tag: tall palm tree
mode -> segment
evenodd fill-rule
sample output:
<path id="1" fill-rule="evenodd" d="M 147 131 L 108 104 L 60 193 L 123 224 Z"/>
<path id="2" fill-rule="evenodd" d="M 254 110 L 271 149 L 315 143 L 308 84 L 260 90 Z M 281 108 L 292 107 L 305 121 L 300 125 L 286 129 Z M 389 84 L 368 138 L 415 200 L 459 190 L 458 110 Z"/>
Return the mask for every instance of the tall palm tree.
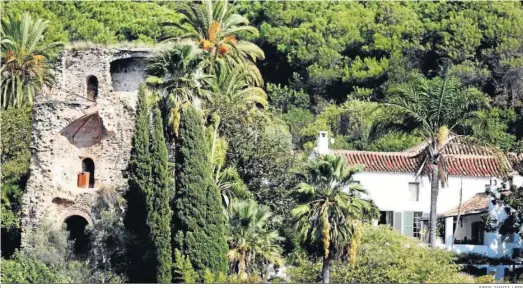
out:
<path id="1" fill-rule="evenodd" d="M 258 85 L 262 84 L 261 74 L 254 64 L 259 59 L 264 59 L 264 52 L 258 46 L 251 42 L 247 41 L 237 40 L 237 32 L 246 32 L 256 35 L 260 32 L 254 27 L 249 25 L 249 21 L 244 17 L 236 13 L 237 7 L 234 3 L 230 3 L 226 0 L 203 0 L 201 3 L 191 2 L 180 3 L 177 10 L 184 16 L 180 23 L 165 23 L 168 25 L 174 25 L 179 27 L 186 32 L 181 38 L 188 38 L 193 40 L 198 43 L 199 47 L 208 52 L 209 59 L 208 64 L 208 71 L 214 71 L 214 63 L 218 60 L 223 60 L 231 66 L 242 66 L 244 70 L 252 72 Z"/>
<path id="2" fill-rule="evenodd" d="M 19 107 L 32 104 L 35 96 L 41 90 L 43 86 L 52 86 L 54 79 L 52 72 L 52 67 L 49 62 L 49 54 L 53 49 L 62 45 L 61 43 L 56 43 L 44 44 L 44 38 L 49 22 L 40 19 L 33 21 L 27 12 L 21 18 L 17 18 L 11 15 L 1 21 L 1 57 L 2 67 L 0 68 L 1 82 L 1 100 L 2 108 L 13 107 Z"/>
<path id="3" fill-rule="evenodd" d="M 261 267 L 263 271 L 267 265 L 271 263 L 280 265 L 283 263 L 282 250 L 278 243 L 283 240 L 276 230 L 270 230 L 269 225 L 278 221 L 267 206 L 259 205 L 254 200 L 240 201 L 232 202 L 232 210 L 229 219 L 231 234 L 229 238 L 229 243 L 230 249 L 228 255 L 229 260 L 232 265 L 232 271 L 242 278 L 253 273 L 256 268 Z"/>
<path id="4" fill-rule="evenodd" d="M 298 195 L 298 204 L 291 212 L 293 224 L 297 232 L 296 237 L 310 256 L 323 257 L 323 266 L 321 274 L 323 283 L 329 283 L 330 267 L 332 260 L 347 258 L 350 252 L 351 245 L 362 221 L 376 216 L 375 207 L 371 201 L 361 198 L 360 195 L 364 195 L 366 191 L 363 187 L 353 182 L 353 176 L 360 171 L 360 167 L 348 167 L 342 157 L 328 155 L 306 163 L 305 173 L 301 175 L 307 180 L 298 184 L 296 191 Z"/>
<path id="5" fill-rule="evenodd" d="M 419 152 L 414 156 L 421 160 L 415 176 L 419 177 L 427 173 L 431 183 L 431 201 L 429 227 L 429 241 L 432 248 L 436 244 L 437 200 L 440 185 L 447 186 L 448 174 L 444 150 L 447 145 L 460 137 L 462 142 L 475 140 L 470 136 L 464 137 L 456 134 L 460 132 L 466 132 L 465 128 L 477 116 L 480 109 L 488 106 L 488 98 L 478 90 L 473 88 L 463 88 L 458 78 L 447 76 L 445 68 L 444 76 L 428 80 L 420 76 L 409 83 L 398 85 L 391 90 L 392 95 L 386 104 L 389 112 L 390 120 L 395 122 L 404 121 L 412 124 L 422 135 L 426 139 Z"/>
<path id="6" fill-rule="evenodd" d="M 268 105 L 268 97 L 266 93 L 262 88 L 250 86 L 249 83 L 250 75 L 245 73 L 239 66 L 232 68 L 232 69 L 224 65 L 219 65 L 217 70 L 215 78 L 210 81 L 211 85 L 209 89 L 212 95 L 209 99 L 206 109 L 211 113 L 217 113 L 221 118 L 226 120 L 232 117 L 245 116 L 259 108 L 266 108 Z"/>
<path id="7" fill-rule="evenodd" d="M 159 105 L 164 121 L 165 135 L 168 146 L 169 161 L 173 164 L 175 150 L 174 143 L 174 139 L 177 134 L 180 121 L 180 113 L 183 103 L 189 102 L 198 105 L 202 98 L 206 98 L 209 94 L 204 88 L 208 86 L 206 82 L 213 77 L 203 73 L 204 59 L 203 51 L 190 41 L 179 41 L 172 44 L 169 48 L 160 50 L 153 55 L 149 60 L 147 71 L 148 76 L 146 80 L 147 85 L 155 91 L 154 95 L 159 97 L 150 97 L 152 102 Z"/>
<path id="8" fill-rule="evenodd" d="M 161 49 L 150 58 L 147 70 L 148 77 L 147 82 L 149 86 L 160 91 L 162 98 L 171 103 L 175 103 L 187 101 L 193 102 L 196 99 L 205 95 L 205 90 L 202 90 L 205 82 L 212 77 L 203 73 L 204 59 L 203 50 L 199 49 L 196 44 L 190 41 L 179 41 L 173 43 L 166 49 Z"/>

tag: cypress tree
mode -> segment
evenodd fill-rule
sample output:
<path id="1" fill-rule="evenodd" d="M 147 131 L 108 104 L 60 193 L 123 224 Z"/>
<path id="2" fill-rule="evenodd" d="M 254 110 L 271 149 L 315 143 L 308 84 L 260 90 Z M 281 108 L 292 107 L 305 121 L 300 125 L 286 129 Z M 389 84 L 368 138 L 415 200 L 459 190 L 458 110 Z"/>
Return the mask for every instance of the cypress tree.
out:
<path id="1" fill-rule="evenodd" d="M 167 149 L 163 132 L 162 117 L 158 107 L 154 112 L 154 126 L 151 134 L 150 157 L 152 170 L 152 188 L 147 196 L 148 216 L 148 224 L 151 230 L 151 235 L 156 247 L 157 271 L 157 283 L 170 283 L 172 278 L 171 268 L 172 262 L 171 233 L 171 225 L 172 213 L 170 205 L 171 196 L 172 194 L 169 189 L 170 179 L 168 173 Z"/>
<path id="2" fill-rule="evenodd" d="M 128 170 L 129 172 L 129 189 L 126 195 L 128 207 L 124 222 L 127 229 L 130 232 L 132 240 L 128 249 L 130 263 L 129 266 L 128 276 L 131 282 L 146 283 L 150 283 L 156 281 L 155 261 L 150 252 L 154 250 L 154 244 L 150 238 L 150 230 L 147 224 L 147 218 L 146 195 L 150 195 L 151 162 L 149 148 L 150 143 L 149 124 L 149 120 L 150 114 L 146 102 L 146 92 L 145 87 L 141 85 L 138 92 L 138 100 L 136 109 L 135 128 L 132 140 L 132 147 Z"/>
<path id="3" fill-rule="evenodd" d="M 211 177 L 210 145 L 207 141 L 202 119 L 197 110 L 192 105 L 186 105 L 182 110 L 179 132 L 176 149 L 176 188 L 173 223 L 174 227 L 174 239 L 173 246 L 190 259 L 194 269 L 200 273 L 199 279 L 203 279 L 203 272 L 207 269 L 217 274 L 226 273 L 227 267 L 226 255 L 228 250 L 226 239 L 226 221 L 222 206 L 220 195 Z"/>

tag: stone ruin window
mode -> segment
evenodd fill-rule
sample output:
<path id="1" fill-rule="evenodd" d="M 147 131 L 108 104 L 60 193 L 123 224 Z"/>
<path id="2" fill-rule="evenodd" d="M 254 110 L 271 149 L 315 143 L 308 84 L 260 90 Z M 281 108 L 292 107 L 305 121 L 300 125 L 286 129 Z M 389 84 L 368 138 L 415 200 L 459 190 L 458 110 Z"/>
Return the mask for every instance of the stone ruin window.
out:
<path id="1" fill-rule="evenodd" d="M 82 160 L 82 172 L 85 173 L 89 173 L 89 179 L 88 184 L 89 188 L 94 188 L 94 179 L 95 168 L 94 161 L 90 158 L 86 158 Z"/>
<path id="2" fill-rule="evenodd" d="M 86 228 L 88 225 L 88 221 L 84 217 L 77 215 L 73 215 L 65 219 L 66 228 L 69 233 L 69 240 L 74 240 L 74 254 L 81 258 L 85 258 L 89 249 L 90 242 L 88 232 Z"/>
<path id="3" fill-rule="evenodd" d="M 94 76 L 89 76 L 87 79 L 87 99 L 94 102 L 96 99 L 98 95 L 98 79 Z"/>

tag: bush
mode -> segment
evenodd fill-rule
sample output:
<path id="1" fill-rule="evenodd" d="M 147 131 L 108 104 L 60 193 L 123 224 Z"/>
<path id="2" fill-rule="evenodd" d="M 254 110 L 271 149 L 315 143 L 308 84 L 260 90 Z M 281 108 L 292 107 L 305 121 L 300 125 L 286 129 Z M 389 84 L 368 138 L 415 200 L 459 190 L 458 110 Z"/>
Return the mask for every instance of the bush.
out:
<path id="1" fill-rule="evenodd" d="M 2 258 L 1 262 L 2 272 L 0 275 L 0 283 L 24 283 L 28 284 L 41 283 L 73 283 L 72 279 L 64 275 L 55 267 L 46 265 L 45 263 L 34 258 L 25 256 L 18 252 L 17 252 L 11 260 L 6 260 Z"/>
<path id="2" fill-rule="evenodd" d="M 85 266 L 89 271 L 80 271 L 88 283 L 119 283 L 124 282 L 128 279 L 125 274 L 128 268 L 128 252 L 127 248 L 129 244 L 129 235 L 124 226 L 123 219 L 126 208 L 126 202 L 117 190 L 111 186 L 105 186 L 100 189 L 98 198 L 92 207 L 93 225 L 89 230 L 90 240 L 90 247 L 88 255 L 88 261 Z M 68 270 L 77 270 L 81 268 L 77 263 L 68 263 Z"/>
<path id="3" fill-rule="evenodd" d="M 72 258 L 73 242 L 68 240 L 69 234 L 65 229 L 58 229 L 51 223 L 46 221 L 42 223 L 28 234 L 26 240 L 26 244 L 22 252 L 23 256 L 35 259 L 49 266 L 65 268 L 69 259 Z"/>
<path id="4" fill-rule="evenodd" d="M 493 276 L 491 275 L 483 275 L 485 276 L 481 276 L 475 279 L 475 284 L 491 284 L 495 283 L 495 280 Z"/>
<path id="5" fill-rule="evenodd" d="M 386 226 L 371 227 L 366 225 L 363 234 L 362 242 L 357 252 L 356 264 L 351 265 L 338 262 L 333 265 L 331 272 L 331 283 L 474 283 L 473 278 L 460 272 L 458 265 L 454 264 L 454 254 L 445 250 L 428 248 L 422 243 L 416 240 L 400 234 Z M 311 283 L 320 282 L 317 278 L 321 269 L 321 263 L 308 263 L 289 269 L 290 281 L 297 283 Z"/>

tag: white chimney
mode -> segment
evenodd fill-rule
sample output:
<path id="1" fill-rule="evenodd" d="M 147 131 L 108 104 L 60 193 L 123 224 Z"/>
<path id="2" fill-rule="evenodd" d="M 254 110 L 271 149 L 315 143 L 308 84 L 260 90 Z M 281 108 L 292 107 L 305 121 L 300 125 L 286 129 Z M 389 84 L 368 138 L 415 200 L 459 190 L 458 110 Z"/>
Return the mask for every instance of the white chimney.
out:
<path id="1" fill-rule="evenodd" d="M 328 132 L 326 131 L 320 131 L 318 135 L 317 146 L 316 148 L 316 152 L 321 155 L 325 155 L 329 153 Z"/>

